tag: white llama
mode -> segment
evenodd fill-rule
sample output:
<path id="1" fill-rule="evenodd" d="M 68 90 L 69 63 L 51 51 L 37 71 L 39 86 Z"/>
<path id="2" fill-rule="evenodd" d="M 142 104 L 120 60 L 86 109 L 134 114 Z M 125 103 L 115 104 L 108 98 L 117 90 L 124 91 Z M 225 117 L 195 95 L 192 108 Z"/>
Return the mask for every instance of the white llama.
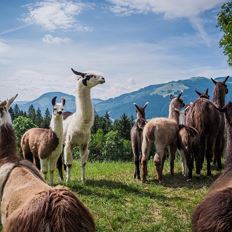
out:
<path id="1" fill-rule="evenodd" d="M 72 150 L 74 146 L 80 146 L 80 155 L 81 175 L 81 179 L 84 183 L 85 179 L 85 166 L 88 159 L 89 152 L 88 147 L 89 142 L 91 133 L 91 129 L 93 125 L 94 121 L 94 112 L 91 99 L 91 95 L 90 91 L 92 87 L 96 86 L 96 85 L 105 83 L 104 77 L 91 73 L 86 73 L 78 72 L 72 69 L 73 73 L 77 76 L 76 101 L 76 112 L 64 120 L 64 138 L 65 142 L 64 153 L 64 162 L 66 166 L 66 182 L 70 181 L 70 174 L 71 168 L 73 161 Z"/>

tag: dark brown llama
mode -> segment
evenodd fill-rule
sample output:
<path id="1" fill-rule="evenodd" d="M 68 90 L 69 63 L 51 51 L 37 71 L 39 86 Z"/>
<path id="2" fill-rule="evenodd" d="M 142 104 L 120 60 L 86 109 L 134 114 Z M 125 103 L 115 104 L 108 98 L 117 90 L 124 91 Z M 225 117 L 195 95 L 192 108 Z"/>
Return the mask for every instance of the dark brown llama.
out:
<path id="1" fill-rule="evenodd" d="M 203 166 L 204 158 L 206 156 L 207 166 L 207 176 L 211 175 L 211 161 L 214 156 L 216 143 L 219 137 L 222 136 L 221 131 L 221 117 L 222 119 L 221 113 L 217 111 L 211 101 L 206 98 L 201 97 L 194 102 L 188 110 L 186 117 L 186 125 L 195 128 L 199 132 L 201 144 L 200 149 L 199 159 L 200 159 L 199 165 L 196 166 L 196 171 L 197 175 L 200 175 L 201 170 Z M 225 96 L 223 92 L 220 87 L 220 91 L 218 91 L 218 97 Z M 225 82 L 229 78 L 226 78 L 221 84 L 226 88 Z M 218 89 L 219 83 L 220 82 L 216 82 L 218 83 L 215 89 Z M 226 89 L 225 92 L 226 94 Z"/>
<path id="2" fill-rule="evenodd" d="M 146 123 L 145 114 L 145 108 L 147 107 L 148 103 L 148 102 L 143 106 L 138 106 L 138 105 L 134 103 L 134 104 L 136 108 L 136 112 L 137 118 L 135 123 L 131 129 L 130 134 L 131 138 L 131 142 L 134 159 L 135 168 L 134 171 L 134 178 L 140 179 L 140 165 L 142 153 L 141 154 L 142 139 L 142 135 L 143 129 Z"/>
<path id="3" fill-rule="evenodd" d="M 9 111 L 10 104 L 11 100 L 0 102 L 0 184 L 1 216 L 1 220 L 3 227 L 3 232 L 44 232 L 46 231 L 59 232 L 63 231 L 74 232 L 78 231 L 83 232 L 95 232 L 95 224 L 92 216 L 89 211 L 80 200 L 78 200 L 74 194 L 66 188 L 61 187 L 53 188 L 45 183 L 35 166 L 30 162 L 25 160 L 21 162 L 16 153 L 16 140 Z"/>
<path id="4" fill-rule="evenodd" d="M 225 139 L 224 135 L 225 125 L 224 115 L 221 113 L 219 113 L 220 117 L 220 121 L 218 122 L 219 126 L 219 130 L 218 135 L 216 139 L 216 143 L 214 153 L 213 161 L 215 166 L 217 166 L 218 169 L 222 169 L 221 158 L 223 154 L 225 143 Z M 228 92 L 228 87 L 227 89 L 226 81 L 228 80 L 229 76 L 227 76 L 224 80 L 223 82 L 218 82 L 211 78 L 213 82 L 215 85 L 213 96 L 213 101 L 216 106 L 220 108 L 222 108 L 225 104 L 225 96 Z"/>
<path id="5" fill-rule="evenodd" d="M 188 105 L 185 109 L 184 112 L 181 112 L 180 117 L 182 117 L 181 121 L 182 121 L 184 125 L 179 125 L 178 140 L 178 149 L 182 159 L 182 169 L 183 175 L 187 177 L 187 180 L 190 180 L 192 177 L 193 163 L 196 162 L 196 166 L 200 165 L 199 155 L 200 151 L 200 137 L 198 132 L 195 128 L 185 125 L 186 124 L 185 119 L 186 114 L 190 108 L 191 106 L 192 105 Z M 207 88 L 205 92 L 200 92 L 196 90 L 194 91 L 198 94 L 199 98 L 202 98 L 209 99 L 208 90 Z"/>
<path id="6" fill-rule="evenodd" d="M 227 148 L 226 157 L 225 168 L 223 172 L 219 177 L 212 185 L 209 190 L 204 200 L 197 207 L 194 211 L 192 217 L 192 228 L 193 232 L 227 232 L 232 231 L 232 103 L 230 102 L 220 110 L 224 112 L 226 118 L 227 138 Z"/>

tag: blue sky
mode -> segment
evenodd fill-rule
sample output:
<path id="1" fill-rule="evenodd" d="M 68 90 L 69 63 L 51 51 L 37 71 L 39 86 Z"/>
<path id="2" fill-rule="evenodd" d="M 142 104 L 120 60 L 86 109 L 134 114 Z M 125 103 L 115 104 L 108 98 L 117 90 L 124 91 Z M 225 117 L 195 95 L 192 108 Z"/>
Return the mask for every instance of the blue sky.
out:
<path id="1" fill-rule="evenodd" d="M 45 0 L 41 1 L 17 0 L 1 0 L 0 7 L 0 100 L 19 92 L 19 100 L 31 100 L 48 91 L 59 91 L 74 94 L 75 82 L 70 67 L 82 71 L 94 71 L 103 74 L 106 79 L 106 84 L 93 88 L 93 96 L 104 99 L 115 96 L 141 88 L 148 85 L 199 76 L 213 77 L 231 75 L 231 68 L 227 65 L 226 58 L 218 44 L 219 40 L 222 35 L 216 26 L 217 16 L 221 5 L 226 1 L 218 0 L 108 0 L 103 1 Z"/>

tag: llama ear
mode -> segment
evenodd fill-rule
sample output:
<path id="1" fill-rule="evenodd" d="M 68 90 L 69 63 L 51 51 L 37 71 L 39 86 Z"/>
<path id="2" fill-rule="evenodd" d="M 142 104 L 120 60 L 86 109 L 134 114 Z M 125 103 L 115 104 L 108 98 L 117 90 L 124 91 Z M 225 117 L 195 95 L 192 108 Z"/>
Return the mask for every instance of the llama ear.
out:
<path id="1" fill-rule="evenodd" d="M 209 91 L 208 87 L 205 92 L 206 95 L 208 95 L 208 89 Z"/>
<path id="2" fill-rule="evenodd" d="M 17 97 L 19 95 L 17 94 L 8 100 L 7 101 L 6 108 L 9 109 L 11 105 Z"/>
<path id="3" fill-rule="evenodd" d="M 56 102 L 56 100 L 57 96 L 53 97 L 52 101 L 52 105 L 55 106 Z"/>
<path id="4" fill-rule="evenodd" d="M 135 106 L 138 111 L 140 111 L 140 110 L 137 104 L 135 102 L 134 104 Z"/>
<path id="5" fill-rule="evenodd" d="M 65 98 L 62 97 L 61 100 L 62 105 L 64 106 L 66 102 Z"/>
<path id="6" fill-rule="evenodd" d="M 212 77 L 211 79 L 216 86 L 217 82 L 218 81 L 215 81 Z"/>
<path id="7" fill-rule="evenodd" d="M 0 100 L 0 107 L 5 107 L 7 105 L 7 101 L 6 100 L 2 102 Z"/>
<path id="8" fill-rule="evenodd" d="M 228 75 L 223 82 L 223 84 L 225 84 L 229 77 Z"/>
<path id="9" fill-rule="evenodd" d="M 181 95 L 182 97 L 183 92 L 184 91 L 181 91 L 177 98 L 180 99 Z"/>
<path id="10" fill-rule="evenodd" d="M 74 69 L 71 68 L 72 72 L 76 75 L 83 77 L 87 74 L 85 73 L 79 72 L 74 70 Z"/>
<path id="11" fill-rule="evenodd" d="M 196 90 L 194 91 L 201 97 L 202 94 Z"/>
<path id="12" fill-rule="evenodd" d="M 144 111 L 145 109 L 149 103 L 150 102 L 146 102 L 144 106 L 143 107 Z"/>

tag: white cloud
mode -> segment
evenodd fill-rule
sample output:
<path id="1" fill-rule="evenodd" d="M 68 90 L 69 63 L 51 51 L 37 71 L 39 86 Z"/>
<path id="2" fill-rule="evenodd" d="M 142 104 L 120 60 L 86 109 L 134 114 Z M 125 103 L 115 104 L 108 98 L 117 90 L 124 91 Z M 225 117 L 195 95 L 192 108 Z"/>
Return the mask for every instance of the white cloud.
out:
<path id="1" fill-rule="evenodd" d="M 188 18 L 193 26 L 198 32 L 203 41 L 209 46 L 211 41 L 209 36 L 206 31 L 203 23 L 200 17 L 201 14 L 206 11 L 211 10 L 221 5 L 225 0 L 183 0 L 142 0 L 144 1 L 138 0 L 107 0 L 112 4 L 110 8 L 114 13 L 124 15 L 129 15 L 137 13 L 144 13 L 142 14 L 150 13 L 163 14 L 166 19 L 183 18 Z"/>
<path id="2" fill-rule="evenodd" d="M 222 0 L 203 0 L 205 1 L 199 0 L 171 0 L 173 1 L 167 0 L 142 0 L 144 1 L 138 0 L 108 0 L 112 5 L 111 10 L 116 13 L 128 14 L 137 13 L 147 13 L 151 12 L 156 13 L 160 13 L 164 14 L 166 18 L 171 18 L 186 17 L 188 18 L 196 16 L 219 5 L 226 1 Z"/>
<path id="3" fill-rule="evenodd" d="M 33 4 L 29 4 L 26 6 L 28 11 L 23 20 L 25 22 L 31 24 L 35 24 L 40 26 L 46 30 L 51 31 L 58 29 L 70 29 L 74 30 L 85 31 L 89 30 L 88 27 L 80 25 L 76 20 L 76 18 L 86 6 L 85 4 L 76 2 L 71 0 L 43 0 Z"/>
<path id="4" fill-rule="evenodd" d="M 189 38 L 187 35 L 185 37 L 165 38 L 167 39 L 156 44 L 144 43 L 115 43 L 112 45 L 97 46 L 87 43 L 68 43 L 63 46 L 48 46 L 43 43 L 28 41 L 23 42 L 9 43 L 9 50 L 0 56 L 9 62 L 1 64 L 0 83 L 0 100 L 19 92 L 19 100 L 30 100 L 35 98 L 48 91 L 60 91 L 75 94 L 75 80 L 70 69 L 71 67 L 84 72 L 93 70 L 102 74 L 106 79 L 106 83 L 93 89 L 93 97 L 106 99 L 144 87 L 148 85 L 166 82 L 179 79 L 185 79 L 190 77 L 200 75 L 215 76 L 231 75 L 231 69 L 228 68 L 224 55 L 213 52 L 207 53 L 196 57 L 192 57 L 192 49 L 200 49 L 203 43 L 199 41 L 199 37 L 191 35 Z M 178 49 L 186 46 L 188 53 L 183 53 Z M 176 50 L 173 50 L 173 45 Z"/>
<path id="5" fill-rule="evenodd" d="M 60 44 L 62 44 L 67 43 L 71 41 L 71 39 L 66 37 L 63 38 L 59 37 L 55 37 L 49 34 L 46 34 L 42 39 L 43 42 L 49 44 L 57 44 L 55 45 Z"/>

